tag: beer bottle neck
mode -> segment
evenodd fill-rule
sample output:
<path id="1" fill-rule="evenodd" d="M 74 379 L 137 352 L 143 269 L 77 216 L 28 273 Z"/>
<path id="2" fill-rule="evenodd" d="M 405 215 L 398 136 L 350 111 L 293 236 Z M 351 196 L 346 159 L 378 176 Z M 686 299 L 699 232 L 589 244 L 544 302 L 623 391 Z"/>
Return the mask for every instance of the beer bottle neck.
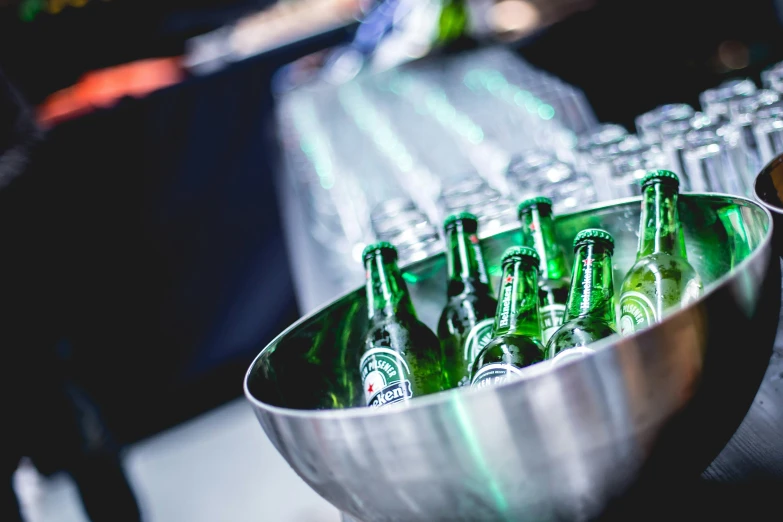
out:
<path id="1" fill-rule="evenodd" d="M 449 282 L 448 287 L 448 296 L 452 297 L 468 292 L 489 292 L 489 281 L 478 238 L 475 230 L 466 229 L 460 221 L 447 229 L 447 255 Z"/>
<path id="2" fill-rule="evenodd" d="M 539 320 L 538 295 L 538 274 L 535 267 L 524 261 L 518 261 L 504 265 L 493 332 L 493 337 L 509 333 L 521 335 L 537 339 L 541 339 L 541 328 Z"/>
<path id="3" fill-rule="evenodd" d="M 442 7 L 438 22 L 438 28 L 437 41 L 442 44 L 447 43 L 461 36 L 467 27 L 469 12 L 464 0 L 443 0 Z"/>
<path id="4" fill-rule="evenodd" d="M 580 245 L 576 252 L 572 275 L 571 285 L 564 322 L 577 317 L 590 316 L 604 321 L 613 327 L 615 326 L 615 314 L 612 261 L 611 254 L 607 246 L 598 242 L 591 242 Z"/>
<path id="5" fill-rule="evenodd" d="M 521 221 L 522 243 L 527 246 L 534 247 L 540 256 L 541 280 L 557 280 L 567 276 L 567 265 L 564 253 L 557 242 L 554 219 L 551 212 L 548 208 L 532 207 L 522 213 L 520 217 Z"/>
<path id="6" fill-rule="evenodd" d="M 678 188 L 674 185 L 663 183 L 652 183 L 644 188 L 643 197 L 640 236 L 640 243 L 637 256 L 639 258 L 655 253 L 663 253 L 686 258 L 684 239 L 680 231 L 677 209 Z"/>
<path id="7" fill-rule="evenodd" d="M 415 317 L 415 313 L 406 284 L 395 261 L 386 260 L 379 254 L 365 261 L 366 277 L 366 289 L 369 319 L 390 317 L 397 315 L 406 315 Z"/>

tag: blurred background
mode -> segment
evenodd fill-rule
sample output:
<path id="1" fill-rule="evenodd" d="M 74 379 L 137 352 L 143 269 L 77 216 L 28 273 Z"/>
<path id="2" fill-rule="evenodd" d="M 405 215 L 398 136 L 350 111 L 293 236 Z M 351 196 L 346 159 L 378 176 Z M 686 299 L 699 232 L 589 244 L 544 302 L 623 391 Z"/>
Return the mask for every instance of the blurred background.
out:
<path id="1" fill-rule="evenodd" d="M 561 213 L 604 199 L 633 195 L 633 180 L 649 165 L 683 169 L 694 190 L 710 182 L 710 168 L 731 169 L 739 182 L 720 191 L 747 194 L 747 178 L 770 153 L 779 152 L 781 70 L 773 66 L 783 59 L 783 1 L 771 0 L 189 0 L 0 0 L 0 70 L 17 105 L 0 105 L 0 158 L 12 156 L 14 139 L 32 143 L 14 174 L 0 176 L 0 210 L 5 247 L 6 351 L 30 354 L 9 359 L 6 370 L 19 376 L 9 398 L 33 435 L 12 455 L 25 457 L 12 482 L 28 521 L 125 520 L 81 505 L 102 475 L 83 479 L 75 455 L 116 454 L 147 521 L 338 520 L 338 514 L 297 478 L 267 441 L 241 398 L 243 375 L 254 356 L 276 335 L 302 315 L 363 282 L 358 256 L 369 240 L 390 239 L 407 263 L 441 250 L 439 224 L 447 212 L 468 208 L 480 215 L 485 233 L 514 221 L 514 202 L 546 184 Z M 703 151 L 703 128 L 715 133 L 720 159 L 712 164 Z M 48 402 L 52 383 L 63 381 L 63 407 Z M 664 119 L 661 111 L 639 118 L 663 104 L 686 115 Z M 45 352 L 52 377 L 36 368 Z M 7 125 L 21 115 L 36 126 Z"/>

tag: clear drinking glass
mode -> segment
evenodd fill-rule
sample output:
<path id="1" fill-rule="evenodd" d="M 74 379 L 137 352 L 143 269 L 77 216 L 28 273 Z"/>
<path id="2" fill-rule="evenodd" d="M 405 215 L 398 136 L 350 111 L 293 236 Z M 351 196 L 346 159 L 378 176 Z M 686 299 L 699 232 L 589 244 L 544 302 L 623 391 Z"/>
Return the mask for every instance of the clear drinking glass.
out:
<path id="1" fill-rule="evenodd" d="M 749 96 L 732 100 L 729 104 L 729 116 L 732 124 L 740 134 L 740 142 L 741 152 L 738 165 L 741 174 L 748 180 L 754 179 L 756 175 L 764 166 L 759 145 L 754 130 L 754 125 L 758 111 L 775 103 L 780 99 L 780 93 L 767 89 L 762 89 Z"/>
<path id="2" fill-rule="evenodd" d="M 753 131 L 759 147 L 759 153 L 762 164 L 766 164 L 779 154 L 783 153 L 783 101 L 779 101 L 765 107 L 758 109 L 755 115 L 755 121 Z"/>
<path id="3" fill-rule="evenodd" d="M 577 171 L 587 174 L 593 182 L 596 193 L 596 198 L 600 201 L 607 201 L 614 197 L 610 187 L 611 166 L 609 160 L 609 156 L 612 150 L 629 135 L 625 128 L 616 124 L 607 123 L 598 125 L 589 132 L 579 137 L 577 142 L 575 166 Z"/>
<path id="4" fill-rule="evenodd" d="M 610 165 L 609 188 L 612 199 L 640 195 L 639 181 L 648 170 L 671 169 L 667 157 L 659 145 L 642 142 L 636 135 L 629 135 L 623 140 L 617 144 L 609 151 L 607 159 Z"/>
<path id="5" fill-rule="evenodd" d="M 637 117 L 635 121 L 638 135 L 644 141 L 648 143 L 660 143 L 662 138 L 660 129 L 663 124 L 667 122 L 689 121 L 694 116 L 695 112 L 691 106 L 687 104 L 666 104 L 658 107 Z"/>
<path id="6" fill-rule="evenodd" d="M 783 93 L 783 62 L 779 62 L 764 70 L 761 74 L 762 86 L 768 89 L 781 93 Z"/>
<path id="7" fill-rule="evenodd" d="M 686 148 L 684 152 L 685 169 L 691 184 L 691 190 L 695 192 L 717 192 L 745 196 L 748 191 L 748 183 L 737 170 L 733 151 L 737 149 L 739 137 L 737 132 L 728 125 L 713 125 L 691 130 L 686 136 Z"/>
<path id="8" fill-rule="evenodd" d="M 702 111 L 713 118 L 720 117 L 728 118 L 728 104 L 730 100 L 743 97 L 748 96 L 756 92 L 757 88 L 755 84 L 752 80 L 747 78 L 743 79 L 734 79 L 725 81 L 715 88 L 704 90 L 699 97 Z"/>

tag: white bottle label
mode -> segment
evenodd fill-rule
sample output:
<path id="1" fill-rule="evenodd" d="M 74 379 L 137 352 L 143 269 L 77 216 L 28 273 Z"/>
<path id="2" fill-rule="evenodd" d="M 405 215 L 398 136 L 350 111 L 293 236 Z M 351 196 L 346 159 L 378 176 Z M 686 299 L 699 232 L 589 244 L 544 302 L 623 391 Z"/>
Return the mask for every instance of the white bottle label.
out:
<path id="1" fill-rule="evenodd" d="M 540 314 L 542 329 L 542 341 L 545 346 L 551 337 L 559 328 L 562 325 L 565 313 L 565 305 L 561 304 L 551 304 L 540 308 Z"/>
<path id="2" fill-rule="evenodd" d="M 471 367 L 482 348 L 492 340 L 492 332 L 494 325 L 494 318 L 487 318 L 476 324 L 470 331 L 465 341 L 463 357 L 466 364 Z"/>
<path id="3" fill-rule="evenodd" d="M 521 370 L 511 365 L 499 363 L 493 363 L 483 366 L 476 374 L 471 383 L 471 387 L 475 389 L 481 389 L 490 386 L 497 386 L 518 378 L 522 375 Z"/>
<path id="4" fill-rule="evenodd" d="M 373 347 L 365 352 L 360 361 L 360 368 L 366 401 L 369 407 L 379 407 L 413 398 L 410 379 L 411 373 L 406 360 L 397 352 L 387 347 Z"/>
<path id="5" fill-rule="evenodd" d="M 619 306 L 620 306 L 620 328 L 622 335 L 628 335 L 632 333 L 656 322 L 657 320 L 655 311 L 655 307 L 650 299 L 645 295 L 641 293 L 633 291 L 627 291 L 621 295 Z"/>

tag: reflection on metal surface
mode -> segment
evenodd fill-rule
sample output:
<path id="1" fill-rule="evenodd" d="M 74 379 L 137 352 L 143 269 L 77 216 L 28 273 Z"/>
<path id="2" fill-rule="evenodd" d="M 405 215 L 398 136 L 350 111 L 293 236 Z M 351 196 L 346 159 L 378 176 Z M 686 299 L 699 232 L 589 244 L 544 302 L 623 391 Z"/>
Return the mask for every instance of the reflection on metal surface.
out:
<path id="1" fill-rule="evenodd" d="M 245 390 L 266 433 L 289 463 L 314 489 L 340 509 L 364 522 L 586 519 L 597 514 L 629 488 L 667 487 L 673 477 L 698 476 L 726 443 L 748 410 L 768 362 L 780 297 L 780 274 L 772 253 L 770 216 L 760 207 L 744 199 L 717 196 L 682 195 L 679 210 L 691 261 L 706 283 L 706 293 L 697 303 L 630 337 L 608 339 L 594 346 L 596 353 L 553 368 L 544 368 L 503 386 L 485 390 L 457 390 L 426 396 L 382 413 L 359 407 L 356 360 L 367 322 L 362 290 L 353 291 L 288 329 L 260 354 L 246 375 Z M 615 269 L 621 277 L 634 261 L 638 235 L 639 200 L 632 200 L 559 217 L 559 239 L 567 246 L 582 228 L 601 226 L 616 239 Z M 445 268 L 442 254 L 403 268 L 420 318 L 432 328 L 444 302 Z M 495 278 L 502 250 L 519 242 L 518 230 L 510 229 L 481 241 Z"/>

